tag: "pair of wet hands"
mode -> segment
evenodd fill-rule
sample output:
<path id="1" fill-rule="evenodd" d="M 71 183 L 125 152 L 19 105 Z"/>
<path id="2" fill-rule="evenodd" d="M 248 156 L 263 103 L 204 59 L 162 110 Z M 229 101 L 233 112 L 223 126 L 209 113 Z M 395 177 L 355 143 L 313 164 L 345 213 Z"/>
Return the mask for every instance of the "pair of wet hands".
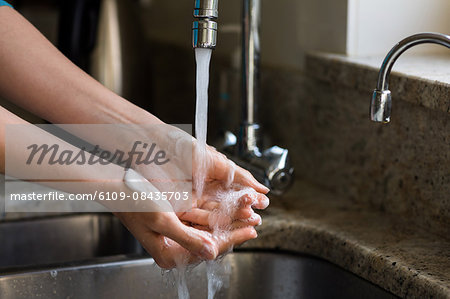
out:
<path id="1" fill-rule="evenodd" d="M 269 205 L 269 200 L 266 195 L 269 189 L 255 180 L 248 171 L 237 166 L 212 147 L 208 147 L 206 155 L 208 163 L 196 163 L 194 157 L 194 165 L 202 165 L 203 170 L 193 167 L 194 187 L 193 191 L 194 201 L 192 209 L 187 212 L 168 212 L 114 213 L 137 239 L 155 260 L 158 265 L 163 268 L 172 268 L 177 266 L 197 263 L 203 260 L 212 260 L 230 251 L 233 247 L 258 236 L 255 227 L 261 224 L 261 218 L 253 209 L 264 209 Z M 203 187 L 200 194 L 194 188 L 199 185 Z M 195 183 L 196 178 L 201 180 L 202 184 Z M 204 175 L 196 175 L 202 171 Z"/>

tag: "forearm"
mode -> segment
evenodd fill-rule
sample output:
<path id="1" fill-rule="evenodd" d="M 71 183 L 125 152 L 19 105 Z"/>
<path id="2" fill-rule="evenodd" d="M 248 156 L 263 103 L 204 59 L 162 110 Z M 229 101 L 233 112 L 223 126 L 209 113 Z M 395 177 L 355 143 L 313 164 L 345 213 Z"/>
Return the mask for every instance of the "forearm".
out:
<path id="1" fill-rule="evenodd" d="M 158 118 L 122 98 L 106 88 L 76 66 L 61 53 L 38 31 L 16 11 L 8 7 L 1 7 L 0 12 L 0 93 L 16 104 L 53 123 L 94 124 L 132 123 L 147 124 L 162 123 Z"/>
<path id="2" fill-rule="evenodd" d="M 36 181 L 43 185 L 71 193 L 95 193 L 96 191 L 113 192 L 125 192 L 128 194 L 130 191 L 123 181 L 125 170 L 121 167 L 113 164 L 105 165 L 96 164 L 91 166 L 87 163 L 80 165 L 74 163 L 71 165 L 63 165 L 49 162 L 51 155 L 46 154 L 42 164 L 35 163 L 39 156 L 34 157 L 32 163 L 28 164 L 26 162 L 31 156 L 29 146 L 33 144 L 51 146 L 58 145 L 58 153 L 67 152 L 77 153 L 81 150 L 72 145 L 50 134 L 39 128 L 28 123 L 0 106 L 0 162 L 1 172 L 9 176 L 30 181 Z M 86 159 L 90 158 L 90 154 L 86 152 Z"/>

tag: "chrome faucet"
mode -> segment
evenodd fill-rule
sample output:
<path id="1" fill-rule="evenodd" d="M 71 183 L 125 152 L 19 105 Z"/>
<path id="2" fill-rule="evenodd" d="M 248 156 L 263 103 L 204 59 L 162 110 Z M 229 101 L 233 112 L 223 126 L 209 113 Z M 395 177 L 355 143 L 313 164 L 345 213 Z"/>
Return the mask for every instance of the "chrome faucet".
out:
<path id="1" fill-rule="evenodd" d="M 390 90 L 388 89 L 389 81 L 389 77 L 393 66 L 396 61 L 405 51 L 414 46 L 425 43 L 430 43 L 442 45 L 450 49 L 450 36 L 438 33 L 420 33 L 408 37 L 396 44 L 390 51 L 385 58 L 379 71 L 377 87 L 374 91 L 372 96 L 370 110 L 370 117 L 372 121 L 387 123 L 390 121 L 392 100 Z"/>
<path id="2" fill-rule="evenodd" d="M 217 33 L 217 22 L 215 21 L 218 17 L 218 0 L 195 0 L 194 4 L 194 8 L 193 15 L 196 20 L 193 23 L 193 27 L 192 40 L 194 48 L 206 48 L 215 49 L 216 45 Z"/>
<path id="3" fill-rule="evenodd" d="M 257 105 L 259 97 L 259 82 L 260 44 L 259 33 L 261 0 L 243 0 L 242 34 L 242 119 L 239 133 L 237 138 L 232 132 L 226 132 L 224 144 L 218 149 L 225 152 L 231 160 L 250 171 L 259 181 L 269 187 L 274 194 L 281 194 L 289 188 L 293 181 L 294 170 L 290 163 L 288 150 L 275 146 L 261 151 L 261 128 L 257 121 Z M 208 48 L 212 49 L 216 48 L 218 7 L 218 0 L 195 0 L 194 7 L 194 16 L 192 40 L 194 48 Z"/>

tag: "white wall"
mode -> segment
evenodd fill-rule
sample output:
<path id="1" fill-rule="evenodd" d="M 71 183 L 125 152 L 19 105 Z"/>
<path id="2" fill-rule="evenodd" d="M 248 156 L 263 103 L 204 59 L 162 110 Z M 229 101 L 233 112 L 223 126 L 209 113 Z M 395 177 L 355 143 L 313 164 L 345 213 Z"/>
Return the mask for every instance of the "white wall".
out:
<path id="1" fill-rule="evenodd" d="M 349 24 L 347 34 L 347 54 L 354 56 L 363 56 L 384 54 L 401 39 L 415 33 L 429 31 L 450 34 L 450 0 L 348 0 L 348 16 Z M 443 52 L 448 50 L 442 47 L 433 45 L 423 45 L 410 50 L 412 52 Z"/>

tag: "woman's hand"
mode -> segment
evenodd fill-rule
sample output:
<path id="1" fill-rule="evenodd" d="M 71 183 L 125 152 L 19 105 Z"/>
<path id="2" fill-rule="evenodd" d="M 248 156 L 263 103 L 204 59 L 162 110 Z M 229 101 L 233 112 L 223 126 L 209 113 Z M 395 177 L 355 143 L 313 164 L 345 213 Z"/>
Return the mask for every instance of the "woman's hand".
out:
<path id="1" fill-rule="evenodd" d="M 179 264 L 185 264 L 196 263 L 202 260 L 211 260 L 248 240 L 256 238 L 257 234 L 254 226 L 261 224 L 261 217 L 254 212 L 252 208 L 263 209 L 268 206 L 270 200 L 263 194 L 268 193 L 268 189 L 256 181 L 249 172 L 235 165 L 222 154 L 208 146 L 201 163 L 204 169 L 198 168 L 200 156 L 194 148 L 192 172 L 193 170 L 194 186 L 193 194 L 194 198 L 192 210 L 176 213 L 170 212 L 126 213 L 115 213 L 162 268 L 171 268 Z M 201 194 L 194 187 L 199 185 L 198 178 L 203 180 Z M 203 172 L 205 176 L 198 175 L 198 172 Z"/>
<path id="2" fill-rule="evenodd" d="M 217 222 L 218 214 L 222 214 L 220 222 L 224 225 L 244 226 L 246 225 L 253 226 L 261 224 L 261 218 L 252 209 L 265 209 L 269 203 L 269 199 L 265 195 L 270 190 L 260 183 L 246 170 L 236 165 L 224 155 L 213 148 L 207 145 L 205 152 L 194 150 L 193 174 L 194 184 L 194 205 L 192 210 L 178 214 L 180 219 L 199 225 L 212 228 L 213 222 Z"/>
<path id="3" fill-rule="evenodd" d="M 254 212 L 254 209 L 264 209 L 268 206 L 269 202 L 268 198 L 263 193 L 258 193 L 252 189 L 239 187 L 231 187 L 226 189 L 216 183 L 209 183 L 200 200 L 196 201 L 197 206 L 186 212 L 177 213 L 179 218 L 183 221 L 188 222 L 197 227 L 201 227 L 206 230 L 212 230 L 216 229 L 225 230 L 232 230 L 238 228 L 249 226 L 257 226 L 262 223 L 262 219 L 258 214 Z"/>
<path id="4" fill-rule="evenodd" d="M 257 234 L 254 228 L 249 226 L 233 230 L 227 239 L 215 238 L 210 232 L 198 229 L 188 225 L 183 224 L 173 212 L 148 212 L 138 213 L 135 212 L 131 213 L 114 213 L 130 231 L 154 259 L 161 268 L 172 268 L 180 264 L 186 265 L 199 262 L 203 260 L 211 260 L 224 253 L 233 245 L 238 245 L 250 239 L 256 238 Z"/>
<path id="5" fill-rule="evenodd" d="M 199 174 L 204 170 L 206 175 L 203 179 L 207 182 L 210 181 L 218 181 L 223 183 L 224 185 L 229 186 L 233 184 L 251 188 L 260 193 L 265 194 L 270 191 L 267 187 L 257 181 L 250 172 L 236 165 L 223 154 L 219 152 L 214 148 L 208 145 L 207 144 L 204 151 L 198 143 L 198 142 L 194 140 L 193 160 L 193 169 L 194 187 L 199 184 L 194 181 L 201 178 Z"/>

